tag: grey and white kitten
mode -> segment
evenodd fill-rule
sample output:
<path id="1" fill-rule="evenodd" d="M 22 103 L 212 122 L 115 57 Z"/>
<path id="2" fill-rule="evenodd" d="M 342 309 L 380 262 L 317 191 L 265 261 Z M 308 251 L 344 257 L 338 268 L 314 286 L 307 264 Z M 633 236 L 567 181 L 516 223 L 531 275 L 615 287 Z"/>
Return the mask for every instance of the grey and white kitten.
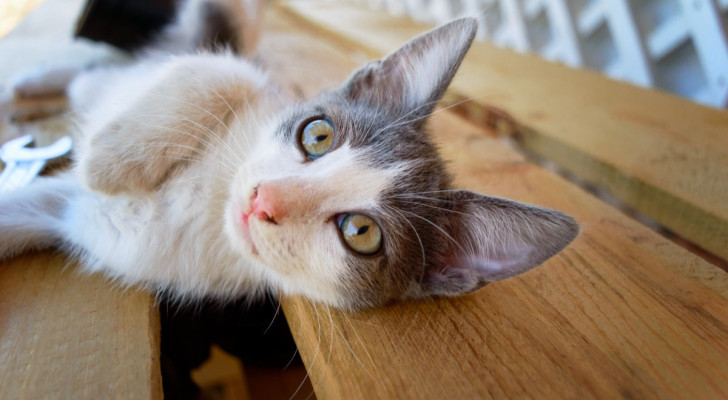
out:
<path id="1" fill-rule="evenodd" d="M 84 111 L 75 169 L 66 176 L 40 179 L 27 188 L 0 197 L 0 258 L 7 258 L 29 250 L 56 247 L 80 259 L 84 270 L 103 273 L 123 283 L 171 292 L 183 298 L 206 296 L 230 298 L 272 290 L 285 294 L 297 294 L 344 309 L 361 309 L 400 299 L 460 295 L 533 268 L 564 248 L 576 235 L 579 227 L 571 217 L 559 212 L 452 188 L 451 177 L 426 131 L 426 120 L 455 74 L 476 33 L 475 19 L 460 19 L 418 37 L 384 59 L 365 64 L 340 87 L 303 102 L 285 99 L 259 67 L 228 52 L 199 52 L 141 60 L 132 66 L 100 69 L 77 76 L 69 91 L 74 106 Z M 205 42 L 193 34 L 195 43 Z"/>

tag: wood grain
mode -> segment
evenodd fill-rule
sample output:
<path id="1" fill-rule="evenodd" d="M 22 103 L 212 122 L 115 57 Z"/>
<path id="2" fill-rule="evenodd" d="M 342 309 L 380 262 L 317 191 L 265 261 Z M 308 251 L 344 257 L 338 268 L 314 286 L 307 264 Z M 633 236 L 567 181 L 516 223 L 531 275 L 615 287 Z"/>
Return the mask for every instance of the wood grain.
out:
<path id="1" fill-rule="evenodd" d="M 607 190 L 629 206 L 696 244 L 728 261 L 728 123 L 728 112 L 702 106 L 669 94 L 639 88 L 607 79 L 595 72 L 570 68 L 542 60 L 535 56 L 518 54 L 479 41 L 472 47 L 445 101 L 451 104 L 468 99 L 463 106 L 471 115 L 513 137 L 526 149 L 597 187 Z M 370 55 L 381 57 L 429 27 L 401 17 L 394 17 L 342 3 L 299 1 L 287 5 L 296 15 L 312 23 L 335 38 L 355 46 Z"/>
<path id="2" fill-rule="evenodd" d="M 80 275 L 69 261 L 59 256 L 47 253 L 38 253 L 19 257 L 13 260 L 0 262 L 0 399 L 88 399 L 117 398 L 140 399 L 161 398 L 161 378 L 159 370 L 159 318 L 156 306 L 149 294 L 135 290 L 116 287 L 105 278 L 98 276 Z"/>
<path id="3" fill-rule="evenodd" d="M 282 304 L 319 399 L 389 398 L 555 398 L 564 399 L 603 398 L 685 399 L 728 398 L 728 274 L 670 242 L 568 182 L 526 161 L 487 132 L 445 111 L 434 116 L 431 128 L 461 187 L 563 210 L 577 217 L 583 231 L 572 245 L 542 266 L 518 278 L 496 283 L 463 298 L 404 303 L 362 313 L 345 313 L 298 298 L 285 298 Z M 286 42 L 294 55 L 296 69 L 313 70 L 324 60 L 327 70 L 341 69 L 331 77 L 346 76 L 367 51 L 332 36 L 327 23 L 338 25 L 342 20 L 317 20 L 313 23 L 278 13 L 274 24 L 290 30 Z M 386 28 L 398 32 L 396 24 Z"/>

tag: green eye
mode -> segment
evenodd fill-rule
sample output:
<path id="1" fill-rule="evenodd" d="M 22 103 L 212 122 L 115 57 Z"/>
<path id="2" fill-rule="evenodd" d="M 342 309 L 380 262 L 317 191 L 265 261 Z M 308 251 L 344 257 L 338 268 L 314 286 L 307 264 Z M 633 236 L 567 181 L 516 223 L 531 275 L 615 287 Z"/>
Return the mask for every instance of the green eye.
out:
<path id="1" fill-rule="evenodd" d="M 325 119 L 317 119 L 307 123 L 301 132 L 300 139 L 301 145 L 309 158 L 314 159 L 321 157 L 328 152 L 332 145 L 334 137 L 334 129 L 332 123 Z"/>
<path id="2" fill-rule="evenodd" d="M 360 254 L 369 255 L 376 253 L 381 248 L 382 238 L 381 231 L 378 225 L 370 218 L 364 215 L 358 214 L 344 214 L 338 217 L 338 226 L 344 240 L 351 249 Z"/>

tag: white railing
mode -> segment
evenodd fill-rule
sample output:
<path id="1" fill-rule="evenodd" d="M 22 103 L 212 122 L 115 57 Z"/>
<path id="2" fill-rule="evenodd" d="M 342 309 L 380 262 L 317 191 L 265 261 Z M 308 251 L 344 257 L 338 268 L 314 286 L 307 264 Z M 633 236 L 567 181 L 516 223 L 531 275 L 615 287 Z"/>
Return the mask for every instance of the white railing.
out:
<path id="1" fill-rule="evenodd" d="M 374 8 L 383 9 L 395 14 L 408 14 L 416 20 L 438 23 L 442 23 L 461 15 L 477 16 L 482 24 L 478 37 L 521 52 L 534 51 L 549 60 L 562 62 L 572 67 L 586 67 L 599 70 L 611 77 L 644 86 L 660 88 L 692 99 L 698 102 L 719 107 L 728 107 L 728 0 L 447 0 L 358 0 Z"/>

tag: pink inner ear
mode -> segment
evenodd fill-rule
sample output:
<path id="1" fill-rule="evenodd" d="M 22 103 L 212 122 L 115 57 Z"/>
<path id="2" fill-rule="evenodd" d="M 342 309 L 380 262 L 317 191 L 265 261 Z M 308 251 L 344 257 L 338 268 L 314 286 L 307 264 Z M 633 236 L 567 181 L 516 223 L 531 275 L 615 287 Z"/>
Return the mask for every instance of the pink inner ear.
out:
<path id="1" fill-rule="evenodd" d="M 446 229 L 453 240 L 446 242 L 449 248 L 450 255 L 443 260 L 441 266 L 430 271 L 429 286 L 425 285 L 425 290 L 433 294 L 454 295 L 474 290 L 488 282 L 505 279 L 523 273 L 545 261 L 563 249 L 578 234 L 578 224 L 570 217 L 560 212 L 466 191 L 456 191 L 451 194 L 450 204 L 457 213 L 446 222 Z"/>
<path id="2" fill-rule="evenodd" d="M 512 245 L 507 251 L 497 255 L 479 254 L 462 255 L 452 254 L 447 258 L 442 268 L 431 272 L 428 281 L 429 290 L 434 294 L 445 295 L 458 295 L 476 290 L 490 282 L 505 279 L 524 272 L 533 267 L 535 263 L 533 259 L 534 247 L 524 244 Z"/>
<path id="3" fill-rule="evenodd" d="M 458 261 L 459 268 L 469 270 L 471 274 L 475 275 L 481 280 L 489 282 L 508 278 L 526 271 L 533 266 L 532 254 L 534 249 L 532 246 L 522 244 L 519 246 L 512 246 L 506 251 L 501 254 L 486 254 L 470 255 L 460 258 Z"/>

